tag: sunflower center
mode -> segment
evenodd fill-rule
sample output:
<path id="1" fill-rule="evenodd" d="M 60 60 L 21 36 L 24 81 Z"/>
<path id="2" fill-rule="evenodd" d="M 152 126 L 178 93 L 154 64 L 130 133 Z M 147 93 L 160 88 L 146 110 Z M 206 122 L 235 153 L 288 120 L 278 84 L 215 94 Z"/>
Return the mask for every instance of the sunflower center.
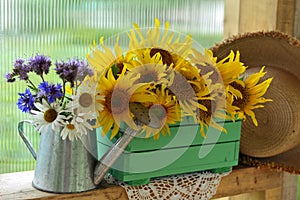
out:
<path id="1" fill-rule="evenodd" d="M 90 106 L 91 105 L 93 101 L 92 96 L 88 93 L 84 93 L 80 95 L 79 99 L 79 103 L 82 107 L 86 107 L 85 108 Z"/>
<path id="2" fill-rule="evenodd" d="M 152 48 L 150 51 L 150 56 L 153 57 L 156 53 L 160 53 L 162 57 L 162 61 L 164 65 L 165 63 L 168 67 L 169 66 L 173 63 L 174 63 L 172 56 L 168 51 L 158 48 Z"/>
<path id="3" fill-rule="evenodd" d="M 159 104 L 155 104 L 151 106 L 151 113 L 154 113 L 155 117 L 161 121 L 163 121 L 167 116 L 167 111 L 165 107 L 163 105 Z"/>
<path id="4" fill-rule="evenodd" d="M 247 105 L 249 97 L 249 96 L 248 92 L 246 88 L 242 87 L 243 86 L 235 82 L 232 83 L 230 83 L 231 86 L 237 90 L 239 90 L 241 92 L 242 96 L 242 98 L 236 97 L 238 98 L 235 98 L 232 104 L 234 106 L 236 106 L 243 110 L 243 108 Z"/>
<path id="5" fill-rule="evenodd" d="M 108 109 L 114 113 L 114 114 L 118 114 L 122 113 L 129 107 L 128 102 L 129 102 L 129 98 L 127 92 L 122 90 L 116 89 L 112 91 L 114 92 L 106 96 L 106 100 Z"/>
<path id="6" fill-rule="evenodd" d="M 215 111 L 215 108 L 214 103 L 216 102 L 209 100 L 200 100 L 200 102 L 198 102 L 207 108 L 207 111 L 201 110 L 200 111 L 200 119 L 204 121 L 208 121 L 212 118 L 211 117 Z"/>
<path id="7" fill-rule="evenodd" d="M 74 128 L 76 127 L 72 124 L 68 124 L 66 125 L 67 129 L 72 130 L 76 129 Z"/>
<path id="8" fill-rule="evenodd" d="M 45 111 L 44 114 L 44 120 L 49 123 L 53 122 L 57 117 L 58 115 L 57 111 L 54 109 L 49 109 Z"/>

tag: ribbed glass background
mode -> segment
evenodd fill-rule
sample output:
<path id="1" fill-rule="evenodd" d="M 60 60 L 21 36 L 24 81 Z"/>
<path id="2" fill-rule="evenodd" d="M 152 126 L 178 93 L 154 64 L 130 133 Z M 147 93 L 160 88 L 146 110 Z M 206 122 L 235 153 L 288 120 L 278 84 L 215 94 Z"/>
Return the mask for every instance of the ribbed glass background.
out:
<path id="1" fill-rule="evenodd" d="M 17 93 L 25 90 L 24 82 L 9 84 L 5 82 L 4 75 L 12 70 L 15 58 L 20 57 L 27 58 L 39 52 L 51 56 L 53 60 L 70 58 L 75 57 L 84 58 L 93 40 L 97 40 L 103 35 L 107 37 L 113 34 L 125 31 L 132 27 L 132 22 L 136 22 L 142 27 L 151 27 L 156 16 L 163 24 L 166 20 L 170 21 L 171 29 L 183 33 L 190 33 L 198 43 L 207 48 L 220 41 L 223 37 L 224 4 L 224 0 L 154 0 L 150 1 L 136 0 L 23 0 L 0 0 L 0 70 L 1 76 L 0 83 L 1 87 L 0 94 L 0 173 L 30 170 L 34 169 L 34 160 L 18 135 L 17 128 L 18 121 L 28 118 L 17 108 L 16 103 L 18 97 Z M 32 127 L 27 127 L 25 131 L 33 144 L 37 149 L 39 136 Z"/>

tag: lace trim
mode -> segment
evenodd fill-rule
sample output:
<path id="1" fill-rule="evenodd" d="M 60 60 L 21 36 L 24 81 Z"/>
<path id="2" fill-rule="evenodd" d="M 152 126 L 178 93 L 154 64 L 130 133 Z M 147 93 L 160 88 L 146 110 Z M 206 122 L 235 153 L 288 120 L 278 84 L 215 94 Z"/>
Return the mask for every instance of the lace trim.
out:
<path id="1" fill-rule="evenodd" d="M 207 172 L 196 172 L 198 173 L 193 173 L 177 175 L 157 178 L 151 179 L 150 183 L 145 185 L 137 186 L 131 186 L 125 183 L 115 180 L 113 176 L 109 174 L 106 175 L 105 180 L 110 184 L 117 184 L 122 186 L 126 190 L 129 200 L 182 200 L 198 200 L 211 199 L 216 192 L 222 177 L 225 176 L 232 172 L 221 173 L 223 174 Z"/>

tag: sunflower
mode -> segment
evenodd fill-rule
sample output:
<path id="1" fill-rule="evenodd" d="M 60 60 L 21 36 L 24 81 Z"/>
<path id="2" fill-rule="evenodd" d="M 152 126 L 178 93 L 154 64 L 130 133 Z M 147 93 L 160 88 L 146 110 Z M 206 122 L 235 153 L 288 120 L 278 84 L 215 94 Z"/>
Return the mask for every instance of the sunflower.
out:
<path id="1" fill-rule="evenodd" d="M 208 50 L 204 49 L 204 54 L 203 54 L 195 49 L 193 49 L 193 54 L 188 58 L 191 58 L 192 62 L 196 63 L 197 68 L 199 68 L 202 72 L 199 73 L 204 74 L 205 74 L 209 72 L 213 72 L 212 77 L 211 77 L 214 82 L 218 82 L 219 84 L 221 82 L 226 86 L 230 85 L 230 83 L 237 79 L 239 79 L 240 75 L 245 72 L 246 68 L 243 63 L 240 62 L 240 54 L 238 50 L 235 55 L 233 51 L 231 51 L 229 55 L 223 59 L 217 62 L 217 58 L 213 57 L 213 54 L 211 50 Z"/>
<path id="2" fill-rule="evenodd" d="M 242 82 L 239 79 L 240 75 L 245 72 L 246 68 L 243 63 L 240 62 L 240 55 L 237 50 L 236 56 L 232 50 L 229 55 L 225 58 L 218 62 L 216 57 L 213 57 L 212 51 L 204 49 L 204 53 L 203 54 L 195 49 L 193 49 L 193 54 L 189 57 L 192 62 L 196 63 L 195 65 L 200 71 L 200 75 L 206 82 L 209 78 L 213 84 L 217 84 L 219 87 L 218 93 L 222 96 L 226 95 L 226 110 L 231 120 L 235 120 L 235 114 L 238 112 L 239 108 L 233 105 L 233 97 L 241 97 L 241 93 L 236 89 L 231 86 L 231 82 Z"/>
<path id="3" fill-rule="evenodd" d="M 45 99 L 42 99 L 42 103 L 35 103 L 34 106 L 39 110 L 33 110 L 30 112 L 34 115 L 31 116 L 34 118 L 33 122 L 36 126 L 36 128 L 39 132 L 43 132 L 49 128 L 50 128 L 54 131 L 58 131 L 59 130 L 62 125 L 63 127 L 64 121 L 68 119 L 63 115 L 64 112 L 68 112 L 69 111 L 63 109 L 59 104 L 54 102 L 55 103 L 48 104 Z"/>
<path id="4" fill-rule="evenodd" d="M 139 50 L 139 54 L 136 54 L 136 59 L 131 62 L 133 67 L 133 68 L 129 69 L 129 73 L 132 73 L 133 76 L 139 75 L 141 77 L 135 82 L 138 83 L 150 83 L 168 85 L 172 82 L 173 74 L 173 70 L 167 66 L 163 64 L 161 55 L 157 54 L 153 56 L 150 55 L 150 49 Z"/>
<path id="5" fill-rule="evenodd" d="M 116 75 L 121 73 L 127 69 L 127 67 L 130 67 L 130 62 L 132 59 L 132 54 L 130 53 L 125 54 L 125 56 L 122 54 L 124 53 L 122 49 L 119 45 L 119 38 L 117 37 L 115 46 L 114 51 L 114 52 L 109 48 L 104 45 L 104 39 L 102 36 L 100 39 L 100 44 L 101 48 L 98 48 L 96 43 L 94 41 L 94 45 L 95 46 L 91 47 L 92 53 L 86 55 L 88 61 L 97 73 L 98 71 L 97 75 L 99 76 L 103 73 L 107 73 L 108 69 L 113 68 L 114 75 L 116 76 Z"/>
<path id="6" fill-rule="evenodd" d="M 136 24 L 134 24 L 134 29 L 131 29 L 128 35 L 130 40 L 129 47 L 131 49 L 142 50 L 146 48 L 150 49 L 150 56 L 152 57 L 158 53 L 161 54 L 162 62 L 168 66 L 175 65 L 176 61 L 172 55 L 180 55 L 185 58 L 191 53 L 191 49 L 193 41 L 191 36 L 187 35 L 182 41 L 182 35 L 178 34 L 177 38 L 175 38 L 174 32 L 169 31 L 169 22 L 166 22 L 164 29 L 160 28 L 160 21 L 157 19 L 155 19 L 155 26 L 147 31 L 145 38 L 141 28 Z M 161 34 L 161 30 L 164 30 L 163 34 Z"/>
<path id="7" fill-rule="evenodd" d="M 119 130 L 119 126 L 121 122 L 125 122 L 129 126 L 134 129 L 138 129 L 136 125 L 132 120 L 134 116 L 130 113 L 129 108 L 129 102 L 151 102 L 155 100 L 156 96 L 149 91 L 149 84 L 140 83 L 138 84 L 134 84 L 139 77 L 140 76 L 123 75 L 117 79 L 113 76 L 112 69 L 109 69 L 107 75 L 103 75 L 99 81 L 98 87 L 97 89 L 101 92 L 98 94 L 104 96 L 104 100 L 98 100 L 99 103 L 103 105 L 103 110 L 98 112 L 97 123 L 97 127 L 102 126 L 102 133 L 103 135 L 107 134 L 110 129 L 112 129 L 111 139 L 117 134 Z"/>
<path id="8" fill-rule="evenodd" d="M 146 107 L 149 108 L 149 114 L 153 113 L 158 120 L 159 120 L 162 125 L 160 130 L 158 133 L 158 130 L 147 126 L 143 127 L 146 134 L 146 137 L 149 137 L 153 135 L 154 139 L 159 139 L 160 135 L 160 131 L 164 136 L 171 134 L 169 126 L 169 124 L 174 124 L 178 122 L 180 122 L 181 118 L 180 108 L 177 102 L 172 96 L 169 91 L 165 86 L 161 86 L 156 88 L 155 93 L 157 96 L 156 100 L 153 102 L 146 104 Z"/>
<path id="9" fill-rule="evenodd" d="M 255 114 L 253 111 L 255 109 L 265 107 L 261 104 L 269 101 L 273 101 L 270 99 L 266 99 L 262 96 L 265 94 L 271 83 L 273 78 L 269 78 L 265 80 L 262 82 L 260 82 L 260 79 L 267 73 L 263 71 L 265 67 L 262 67 L 260 71 L 257 73 L 252 74 L 245 79 L 247 80 L 241 81 L 235 81 L 231 83 L 230 82 L 230 86 L 234 88 L 236 90 L 238 90 L 241 95 L 242 96 L 237 96 L 233 95 L 233 102 L 232 104 L 240 109 L 237 113 L 239 118 L 246 120 L 246 115 L 250 116 L 255 126 L 259 125 L 256 119 Z"/>
<path id="10" fill-rule="evenodd" d="M 214 84 L 212 80 L 208 78 L 211 73 L 209 73 L 204 76 L 205 78 L 200 81 L 196 81 L 192 82 L 195 93 L 197 97 L 198 104 L 198 109 L 196 109 L 194 117 L 195 122 L 199 123 L 200 127 L 200 134 L 205 138 L 205 127 L 210 126 L 219 130 L 226 132 L 224 128 L 218 124 L 216 120 L 220 120 L 222 121 L 227 118 L 226 111 L 226 96 L 224 92 L 222 93 L 220 89 L 221 85 L 217 83 Z"/>

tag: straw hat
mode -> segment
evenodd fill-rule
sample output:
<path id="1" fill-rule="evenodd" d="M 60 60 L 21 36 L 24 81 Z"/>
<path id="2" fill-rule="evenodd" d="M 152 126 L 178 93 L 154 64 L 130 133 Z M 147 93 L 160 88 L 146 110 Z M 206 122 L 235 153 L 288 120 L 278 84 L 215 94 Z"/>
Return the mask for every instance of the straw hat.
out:
<path id="1" fill-rule="evenodd" d="M 297 157 L 300 156 L 300 42 L 294 38 L 286 34 L 275 31 L 261 32 L 247 33 L 235 36 L 226 40 L 222 43 L 211 48 L 215 56 L 221 59 L 227 56 L 231 50 L 240 52 L 241 56 L 241 61 L 248 67 L 247 74 L 258 72 L 262 66 L 266 66 L 265 70 L 267 73 L 265 78 L 274 77 L 270 87 L 264 97 L 270 98 L 274 101 L 266 103 L 264 109 L 260 109 L 254 110 L 258 121 L 258 127 L 255 127 L 250 120 L 243 121 L 240 147 L 242 163 L 257 166 L 267 166 L 270 168 L 282 169 L 289 172 L 300 173 L 300 159 Z"/>

